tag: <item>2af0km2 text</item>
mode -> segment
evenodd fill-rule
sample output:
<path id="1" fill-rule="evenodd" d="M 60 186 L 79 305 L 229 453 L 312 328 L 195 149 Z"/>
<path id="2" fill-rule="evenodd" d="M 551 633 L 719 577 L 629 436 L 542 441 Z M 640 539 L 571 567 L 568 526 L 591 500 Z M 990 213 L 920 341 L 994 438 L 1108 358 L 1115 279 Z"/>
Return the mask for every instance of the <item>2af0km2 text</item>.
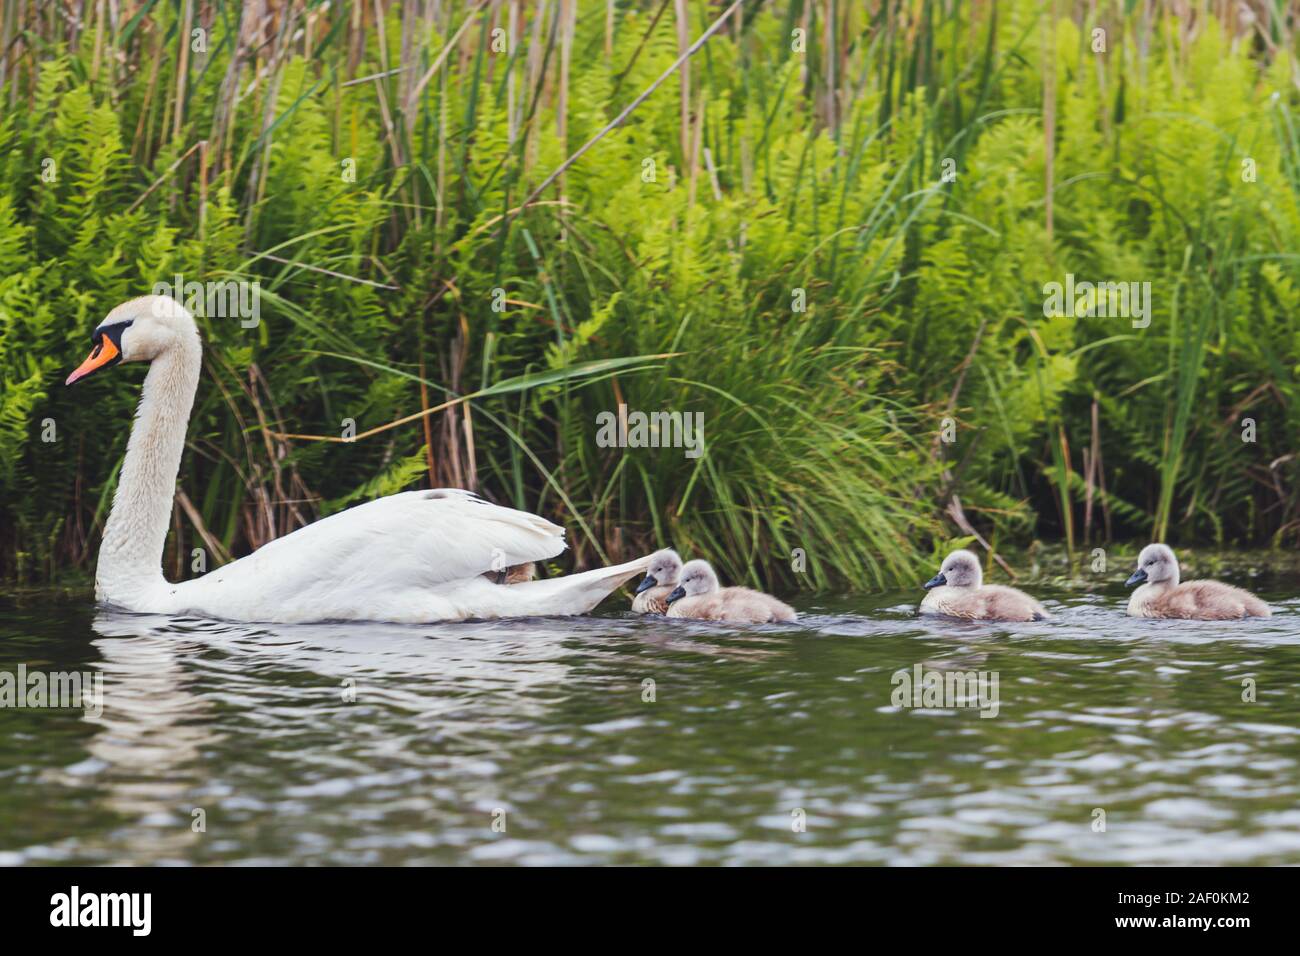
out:
<path id="1" fill-rule="evenodd" d="M 1199 905 L 1214 904 L 1249 904 L 1249 892 L 1218 892 L 1190 891 L 1182 893 L 1170 891 L 1163 894 L 1144 894 L 1118 893 L 1118 902 L 1126 904 L 1139 904 L 1148 907 L 1158 903 Z"/>

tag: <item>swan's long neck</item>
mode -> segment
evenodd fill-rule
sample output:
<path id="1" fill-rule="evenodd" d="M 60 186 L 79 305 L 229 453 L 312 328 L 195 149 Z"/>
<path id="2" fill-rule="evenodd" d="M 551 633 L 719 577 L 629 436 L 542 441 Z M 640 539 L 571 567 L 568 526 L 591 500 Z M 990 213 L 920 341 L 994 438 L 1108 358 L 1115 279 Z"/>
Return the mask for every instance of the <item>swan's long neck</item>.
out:
<path id="1" fill-rule="evenodd" d="M 141 597 L 151 589 L 165 585 L 161 564 L 188 422 L 200 374 L 201 348 L 197 335 L 179 336 L 175 344 L 153 360 L 146 376 L 101 547 L 96 574 L 97 599 L 129 607 L 138 606 Z"/>

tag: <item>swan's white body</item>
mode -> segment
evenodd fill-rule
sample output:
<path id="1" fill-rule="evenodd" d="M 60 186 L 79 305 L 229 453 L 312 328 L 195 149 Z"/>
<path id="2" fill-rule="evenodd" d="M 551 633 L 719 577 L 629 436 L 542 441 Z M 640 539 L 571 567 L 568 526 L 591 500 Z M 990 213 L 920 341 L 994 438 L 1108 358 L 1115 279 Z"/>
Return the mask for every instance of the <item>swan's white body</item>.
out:
<path id="1" fill-rule="evenodd" d="M 289 623 L 330 620 L 367 620 L 418 623 L 446 620 L 586 613 L 621 584 L 645 570 L 649 558 L 563 577 L 505 585 L 483 578 L 483 572 L 554 557 L 564 550 L 563 529 L 541 517 L 485 502 L 467 491 L 448 489 L 405 492 L 372 501 L 317 521 L 190 582 L 168 583 L 162 575 L 161 562 L 188 420 L 201 367 L 201 345 L 192 316 L 170 297 L 148 296 L 117 307 L 100 326 L 91 359 L 69 378 L 69 383 L 110 362 L 95 359 L 112 338 L 125 361 L 151 360 L 101 547 L 96 574 L 96 599 L 138 612 L 199 615 L 233 620 Z"/>

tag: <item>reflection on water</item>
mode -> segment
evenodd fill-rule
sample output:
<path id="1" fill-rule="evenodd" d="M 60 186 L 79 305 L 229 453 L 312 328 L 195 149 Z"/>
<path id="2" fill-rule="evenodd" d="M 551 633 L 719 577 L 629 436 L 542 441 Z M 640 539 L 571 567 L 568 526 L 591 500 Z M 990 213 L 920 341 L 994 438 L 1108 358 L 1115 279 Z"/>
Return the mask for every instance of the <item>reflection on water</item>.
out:
<path id="1" fill-rule="evenodd" d="M 1229 624 L 1129 621 L 1118 590 L 1089 595 L 1040 589 L 1057 617 L 1049 623 L 996 626 L 936 622 L 913 617 L 914 593 L 804 603 L 799 625 L 747 629 L 639 618 L 612 609 L 600 617 L 421 626 L 337 624 L 282 627 L 131 615 L 53 599 L 0 602 L 0 669 L 95 670 L 104 675 L 104 712 L 0 709 L 0 863 L 892 863 L 1300 863 L 1300 602 L 1262 588 L 1279 612 L 1273 619 Z M 1001 701 L 993 719 L 969 707 L 898 708 L 891 700 L 894 672 L 920 664 L 926 671 L 996 673 Z"/>

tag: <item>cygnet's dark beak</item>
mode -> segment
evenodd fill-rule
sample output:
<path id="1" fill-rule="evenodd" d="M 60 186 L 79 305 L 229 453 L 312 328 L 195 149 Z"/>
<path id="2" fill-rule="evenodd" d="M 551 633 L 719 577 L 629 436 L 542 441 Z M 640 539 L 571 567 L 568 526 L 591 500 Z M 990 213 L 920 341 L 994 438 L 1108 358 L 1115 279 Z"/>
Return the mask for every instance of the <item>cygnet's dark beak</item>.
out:
<path id="1" fill-rule="evenodd" d="M 668 596 L 667 603 L 671 604 L 680 599 L 685 597 L 686 593 L 683 586 L 678 585 Z"/>
<path id="2" fill-rule="evenodd" d="M 657 580 L 653 575 L 647 574 L 647 575 L 636 589 L 635 593 L 639 594 L 657 585 Z"/>
<path id="3" fill-rule="evenodd" d="M 1148 576 L 1144 569 L 1139 568 L 1126 580 L 1125 585 L 1130 587 L 1147 581 Z"/>
<path id="4" fill-rule="evenodd" d="M 937 586 L 946 585 L 946 576 L 941 572 L 928 581 L 922 587 L 927 590 Z"/>

